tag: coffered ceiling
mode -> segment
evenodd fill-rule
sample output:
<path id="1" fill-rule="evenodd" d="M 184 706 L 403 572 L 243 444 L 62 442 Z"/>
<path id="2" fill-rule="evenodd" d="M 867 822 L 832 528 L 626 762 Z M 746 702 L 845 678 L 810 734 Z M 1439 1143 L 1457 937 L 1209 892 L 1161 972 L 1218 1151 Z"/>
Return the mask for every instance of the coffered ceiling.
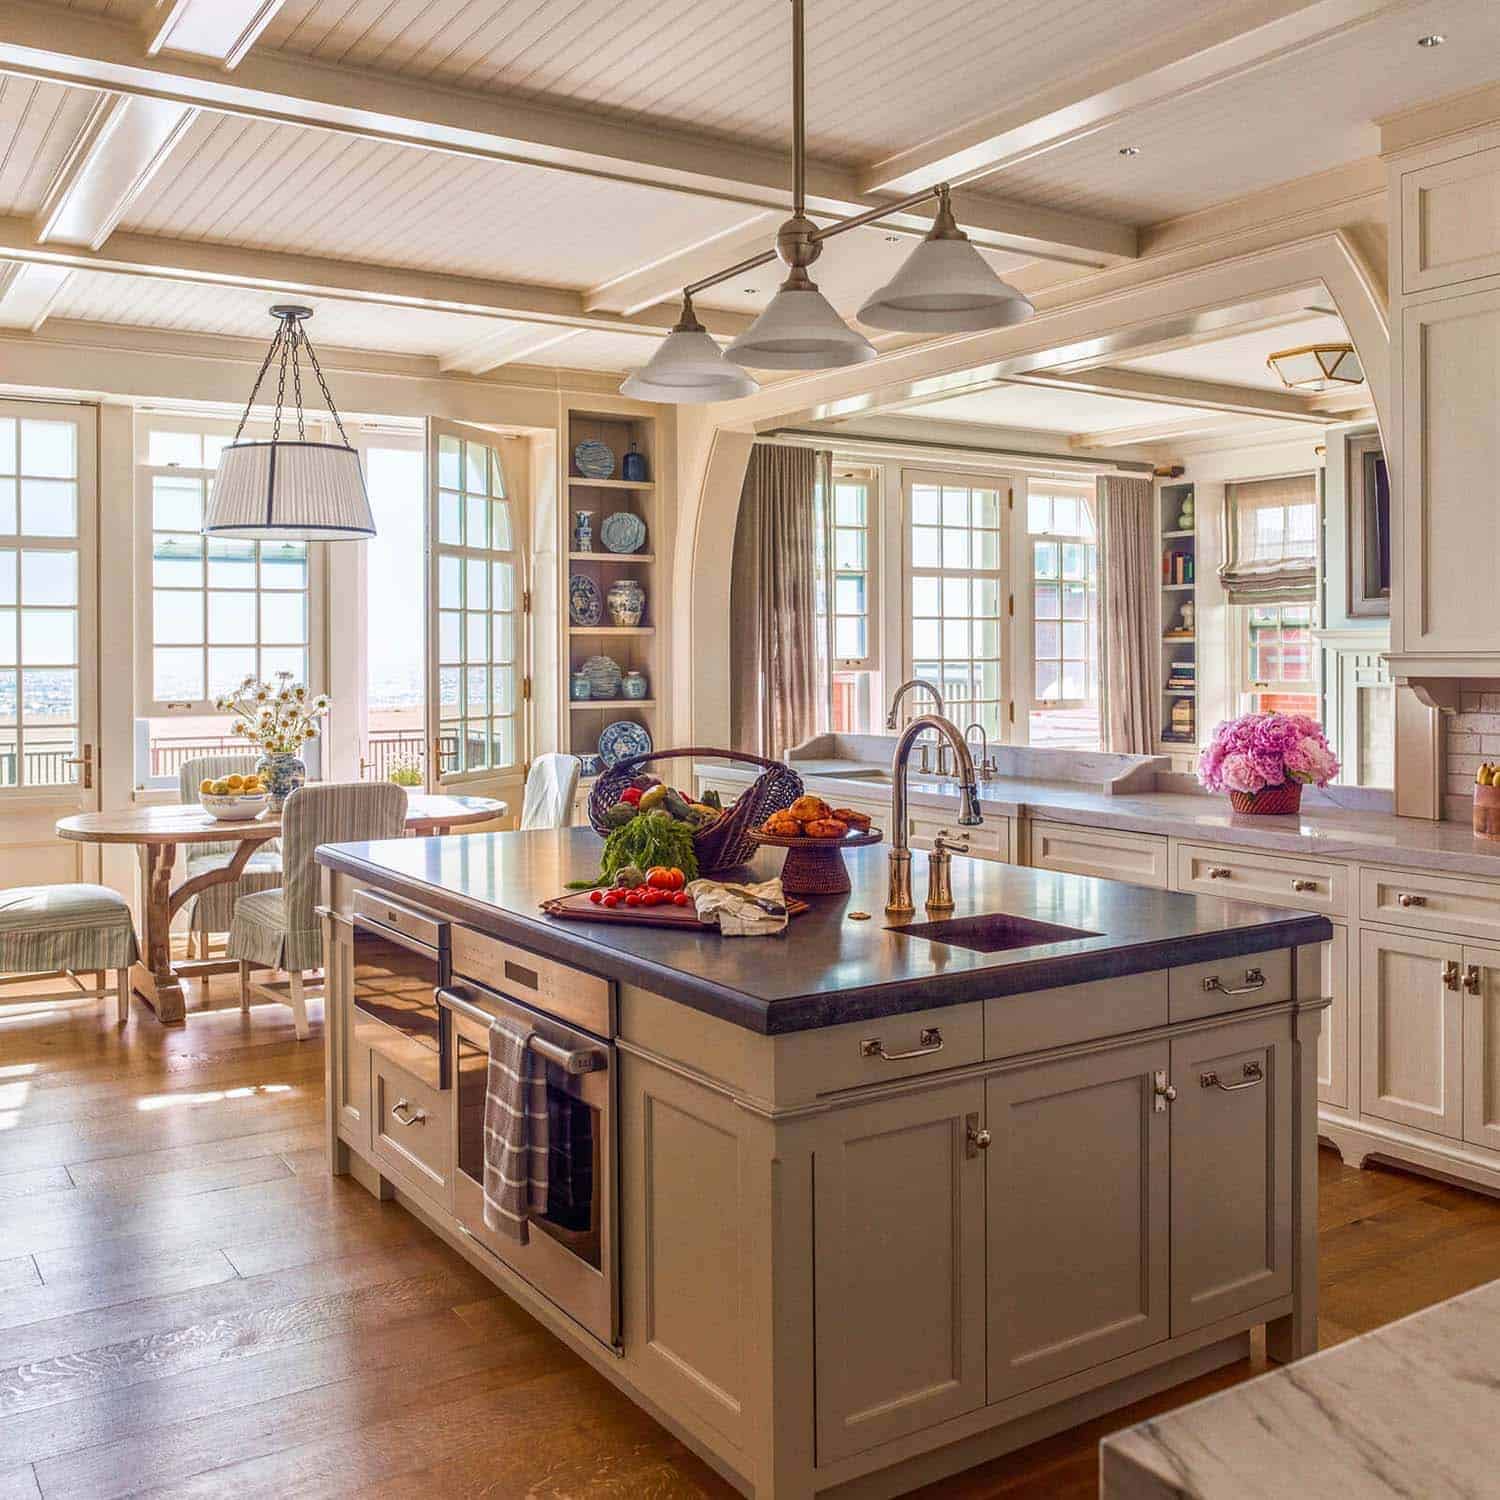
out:
<path id="1" fill-rule="evenodd" d="M 513 362 L 614 370 L 640 363 L 674 320 L 680 285 L 768 245 L 789 201 L 790 33 L 787 0 L 28 0 L 5 0 L 0 22 L 0 327 L 33 329 L 63 318 L 212 333 L 264 333 L 264 306 L 291 291 L 317 306 L 319 342 L 430 355 L 444 368 L 479 373 Z M 1477 0 L 1060 0 L 807 0 L 809 190 L 812 213 L 826 221 L 947 177 L 959 218 L 999 271 L 1025 281 L 1033 262 L 1080 276 L 1136 257 L 1141 227 L 1372 153 L 1376 116 L 1491 80 L 1500 52 L 1500 6 Z M 928 211 L 893 213 L 828 245 L 815 277 L 846 316 L 896 268 L 931 217 Z M 774 265 L 715 287 L 699 303 L 712 331 L 731 336 L 766 303 L 779 278 Z M 1449 44 L 1419 50 L 1416 37 L 1437 30 Z"/>

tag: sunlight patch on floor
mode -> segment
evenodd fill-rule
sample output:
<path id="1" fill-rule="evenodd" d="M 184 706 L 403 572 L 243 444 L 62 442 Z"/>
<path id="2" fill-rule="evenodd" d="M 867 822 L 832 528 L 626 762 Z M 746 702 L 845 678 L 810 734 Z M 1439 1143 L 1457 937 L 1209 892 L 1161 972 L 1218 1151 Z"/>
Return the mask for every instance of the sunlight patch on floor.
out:
<path id="1" fill-rule="evenodd" d="M 284 1094 L 295 1092 L 294 1086 L 286 1084 L 263 1084 L 233 1087 L 228 1089 L 194 1093 L 176 1092 L 143 1097 L 135 1102 L 139 1112 L 158 1111 L 176 1106 L 194 1107 L 237 1099 Z"/>

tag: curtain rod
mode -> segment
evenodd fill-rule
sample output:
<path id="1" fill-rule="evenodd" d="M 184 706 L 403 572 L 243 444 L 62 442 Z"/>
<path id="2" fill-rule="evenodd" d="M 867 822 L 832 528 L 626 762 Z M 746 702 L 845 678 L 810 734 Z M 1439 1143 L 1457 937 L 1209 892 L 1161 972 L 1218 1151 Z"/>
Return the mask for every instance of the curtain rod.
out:
<path id="1" fill-rule="evenodd" d="M 1043 468 L 1055 468 L 1071 473 L 1152 475 L 1155 467 L 1151 462 L 1122 460 L 1106 461 L 1087 459 L 1074 454 L 1059 454 L 879 435 L 843 434 L 812 429 L 784 428 L 756 434 L 755 442 L 785 442 L 800 446 L 811 446 L 855 454 L 862 448 L 905 450 L 915 456 L 937 457 L 952 454 L 959 460 L 1001 460 L 1007 464 Z"/>

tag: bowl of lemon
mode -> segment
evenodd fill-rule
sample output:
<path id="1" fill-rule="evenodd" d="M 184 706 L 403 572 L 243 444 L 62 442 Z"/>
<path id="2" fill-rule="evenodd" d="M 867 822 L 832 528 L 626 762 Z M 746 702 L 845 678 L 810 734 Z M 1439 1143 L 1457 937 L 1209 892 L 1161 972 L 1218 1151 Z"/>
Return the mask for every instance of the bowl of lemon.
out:
<path id="1" fill-rule="evenodd" d="M 199 789 L 199 801 L 204 810 L 219 821 L 246 821 L 258 816 L 268 807 L 269 793 L 265 785 L 257 775 L 248 776 L 234 774 L 227 777 L 201 781 Z"/>

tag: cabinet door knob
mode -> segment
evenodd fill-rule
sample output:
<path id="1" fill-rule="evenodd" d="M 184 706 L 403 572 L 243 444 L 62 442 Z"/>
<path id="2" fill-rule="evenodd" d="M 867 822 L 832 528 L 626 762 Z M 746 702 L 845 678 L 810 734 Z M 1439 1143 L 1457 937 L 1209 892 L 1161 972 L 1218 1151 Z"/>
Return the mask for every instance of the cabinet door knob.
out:
<path id="1" fill-rule="evenodd" d="M 1293 878 L 1292 883 L 1292 889 L 1296 892 L 1300 893 L 1317 891 L 1318 887 L 1316 880 L 1305 878 Z"/>
<path id="2" fill-rule="evenodd" d="M 1449 960 L 1444 962 L 1443 969 L 1443 982 L 1445 987 L 1452 991 L 1457 991 L 1460 987 L 1460 974 L 1461 966 L 1458 960 Z"/>
<path id="3" fill-rule="evenodd" d="M 966 1154 L 971 1158 L 981 1151 L 988 1150 L 992 1143 L 992 1136 L 989 1130 L 980 1126 L 978 1113 L 966 1115 Z"/>
<path id="4" fill-rule="evenodd" d="M 1231 871 L 1228 867 L 1216 865 L 1210 867 L 1207 872 L 1208 878 L 1212 880 L 1227 879 L 1231 877 Z"/>
<path id="5" fill-rule="evenodd" d="M 1398 905 L 1404 908 L 1416 908 L 1425 907 L 1428 899 L 1422 895 L 1402 892 L 1397 896 Z"/>
<path id="6" fill-rule="evenodd" d="M 1165 1070 L 1156 1070 L 1153 1075 L 1154 1112 L 1160 1113 L 1165 1111 L 1167 1104 L 1177 1100 L 1177 1089 L 1168 1082 Z"/>
<path id="7" fill-rule="evenodd" d="M 1463 979 L 1463 987 L 1468 993 L 1478 996 L 1482 991 L 1482 983 L 1479 965 L 1468 965 L 1464 972 Z"/>

